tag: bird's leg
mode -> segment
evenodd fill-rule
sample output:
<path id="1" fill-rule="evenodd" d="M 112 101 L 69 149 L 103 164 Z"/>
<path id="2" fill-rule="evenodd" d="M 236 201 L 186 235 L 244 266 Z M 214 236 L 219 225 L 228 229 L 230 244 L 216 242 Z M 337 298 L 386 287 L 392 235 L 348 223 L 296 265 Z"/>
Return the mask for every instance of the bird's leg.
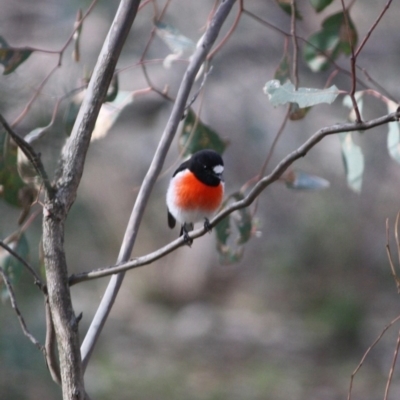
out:
<path id="1" fill-rule="evenodd" d="M 212 227 L 208 218 L 206 217 L 205 216 L 204 228 L 207 232 L 211 232 L 212 228 Z"/>
<path id="2" fill-rule="evenodd" d="M 189 233 L 190 227 L 192 231 L 193 229 L 193 225 L 191 225 L 187 226 L 187 224 L 183 224 L 181 230 L 181 236 L 183 236 L 184 242 L 187 246 L 191 247 L 192 243 L 193 243 L 193 239 L 189 237 L 188 231 Z"/>

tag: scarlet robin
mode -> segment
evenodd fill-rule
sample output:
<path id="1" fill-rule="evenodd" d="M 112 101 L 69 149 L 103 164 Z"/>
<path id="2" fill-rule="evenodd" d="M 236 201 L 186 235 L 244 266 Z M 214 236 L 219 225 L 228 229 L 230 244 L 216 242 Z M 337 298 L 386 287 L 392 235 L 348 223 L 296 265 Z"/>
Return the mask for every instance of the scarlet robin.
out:
<path id="1" fill-rule="evenodd" d="M 168 224 L 170 228 L 174 228 L 177 221 L 181 226 L 180 236 L 184 235 L 185 244 L 191 245 L 192 239 L 188 236 L 188 232 L 193 229 L 193 224 L 204 219 L 204 227 L 208 230 L 212 230 L 208 219 L 217 211 L 221 204 L 224 192 L 224 182 L 222 174 L 224 170 L 224 164 L 222 158 L 217 152 L 208 149 L 196 152 L 191 158 L 181 164 L 174 173 L 169 185 L 166 199 L 168 210 Z"/>

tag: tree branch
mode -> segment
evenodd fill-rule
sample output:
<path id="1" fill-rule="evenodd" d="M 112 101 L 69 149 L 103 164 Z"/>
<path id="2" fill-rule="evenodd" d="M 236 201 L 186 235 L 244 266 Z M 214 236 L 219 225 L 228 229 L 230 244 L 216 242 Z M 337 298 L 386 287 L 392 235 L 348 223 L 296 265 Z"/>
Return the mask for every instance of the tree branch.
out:
<path id="1" fill-rule="evenodd" d="M 360 130 L 364 131 L 391 122 L 398 121 L 400 117 L 400 110 L 369 121 L 360 123 L 352 123 L 338 124 L 320 129 L 298 148 L 282 159 L 272 172 L 259 181 L 242 200 L 233 203 L 223 210 L 210 221 L 211 226 L 213 227 L 224 218 L 236 210 L 249 206 L 260 194 L 264 190 L 271 184 L 279 179 L 289 166 L 298 159 L 305 156 L 308 152 L 326 136 L 344 132 Z M 136 258 L 128 262 L 87 272 L 72 275 L 69 280 L 70 286 L 85 281 L 107 276 L 117 273 L 123 272 L 149 264 L 163 257 L 185 244 L 183 237 L 180 237 L 162 248 L 144 256 Z M 189 237 L 194 239 L 202 236 L 209 231 L 203 227 L 189 233 Z"/>
<path id="2" fill-rule="evenodd" d="M 82 400 L 88 397 L 85 391 L 78 329 L 80 317 L 75 316 L 72 304 L 70 290 L 68 284 L 68 271 L 64 247 L 64 224 L 69 210 L 75 199 L 83 171 L 86 155 L 95 123 L 101 106 L 104 100 L 115 69 L 116 64 L 137 12 L 140 0 L 121 0 L 119 6 L 104 43 L 87 89 L 86 94 L 73 128 L 71 135 L 62 152 L 59 170 L 56 175 L 56 192 L 53 198 L 45 196 L 43 227 L 43 248 L 44 252 L 49 303 L 57 340 L 63 396 L 64 400 Z"/>
<path id="3" fill-rule="evenodd" d="M 127 261 L 130 257 L 142 217 L 152 189 L 161 170 L 166 156 L 177 129 L 178 125 L 181 120 L 191 89 L 198 71 L 206 58 L 219 33 L 221 27 L 236 0 L 223 0 L 213 17 L 213 18 L 190 60 L 189 64 L 183 78 L 170 116 L 153 158 L 152 162 L 144 179 L 131 214 L 117 261 L 117 263 Z M 86 367 L 98 338 L 114 302 L 124 277 L 124 273 L 112 277 L 84 340 L 81 347 L 82 360 L 84 369 Z"/>

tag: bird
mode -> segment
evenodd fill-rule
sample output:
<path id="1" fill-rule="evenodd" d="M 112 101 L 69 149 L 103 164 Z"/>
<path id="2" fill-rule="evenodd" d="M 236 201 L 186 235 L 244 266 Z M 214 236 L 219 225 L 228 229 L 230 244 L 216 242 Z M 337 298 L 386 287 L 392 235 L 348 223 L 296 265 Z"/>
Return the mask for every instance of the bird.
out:
<path id="1" fill-rule="evenodd" d="M 189 237 L 188 232 L 193 230 L 193 224 L 204 219 L 204 226 L 207 231 L 211 231 L 211 226 L 209 220 L 212 216 L 220 207 L 224 194 L 224 181 L 223 177 L 224 165 L 222 158 L 216 151 L 209 149 L 205 149 L 196 152 L 187 160 L 182 163 L 175 171 L 170 181 L 167 191 L 166 200 L 168 212 L 168 224 L 171 229 L 174 228 L 177 222 L 181 224 L 180 236 L 184 236 L 184 243 L 191 247 L 193 240 Z"/>

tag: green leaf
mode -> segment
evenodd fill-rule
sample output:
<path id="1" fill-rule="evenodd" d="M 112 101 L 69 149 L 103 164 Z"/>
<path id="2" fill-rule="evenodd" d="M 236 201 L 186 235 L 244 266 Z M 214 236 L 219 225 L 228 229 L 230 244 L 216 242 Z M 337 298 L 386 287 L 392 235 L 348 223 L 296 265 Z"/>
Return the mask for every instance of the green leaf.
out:
<path id="1" fill-rule="evenodd" d="M 287 14 L 292 15 L 291 1 L 289 0 L 276 0 L 276 1 L 278 4 Z M 297 6 L 295 3 L 295 15 L 296 19 L 301 20 L 302 20 L 302 17 L 297 8 Z"/>
<path id="2" fill-rule="evenodd" d="M 13 284 L 17 283 L 19 279 L 24 268 L 23 264 L 19 262 L 16 258 L 8 253 L 8 251 L 3 248 L 0 248 L 0 267 L 3 269 L 11 283 Z M 29 245 L 27 240 L 25 234 L 14 234 L 4 240 L 4 242 L 22 258 L 27 260 L 29 255 Z M 6 288 L 0 277 L 0 294 L 3 299 L 7 297 L 8 293 Z"/>
<path id="3" fill-rule="evenodd" d="M 20 194 L 21 189 L 26 186 L 18 173 L 17 164 L 17 147 L 11 143 L 6 132 L 0 130 L 0 186 L 2 186 L 2 195 L 6 202 L 15 206 L 21 207 Z"/>
<path id="4" fill-rule="evenodd" d="M 312 6 L 315 10 L 316 12 L 320 12 L 324 10 L 325 8 L 331 4 L 333 0 L 310 0 L 310 2 Z"/>
<path id="5" fill-rule="evenodd" d="M 387 148 L 392 159 L 399 163 L 400 163 L 400 127 L 399 122 L 392 122 L 388 124 Z M 395 102 L 391 101 L 388 104 L 388 113 L 395 112 L 399 106 Z"/>
<path id="6" fill-rule="evenodd" d="M 318 176 L 312 175 L 300 170 L 293 170 L 286 174 L 283 178 L 285 182 L 287 187 L 291 189 L 313 191 L 325 189 L 330 186 L 330 182 Z"/>
<path id="7" fill-rule="evenodd" d="M 282 58 L 276 71 L 275 70 L 274 79 L 278 80 L 281 84 L 287 83 L 285 82 L 289 80 L 290 80 L 290 63 L 289 54 L 285 53 Z"/>
<path id="8" fill-rule="evenodd" d="M 10 74 L 12 72 L 20 65 L 32 54 L 33 50 L 26 48 L 11 48 L 5 40 L 4 38 L 0 37 L 0 64 L 4 65 L 3 75 Z"/>
<path id="9" fill-rule="evenodd" d="M 220 138 L 220 136 L 213 129 L 206 125 L 198 118 L 194 112 L 190 109 L 187 113 L 187 115 L 184 121 L 182 130 L 180 133 L 178 141 L 179 148 L 182 152 L 184 158 L 202 149 L 212 149 L 221 154 L 223 153 L 228 143 L 228 142 Z"/>
<path id="10" fill-rule="evenodd" d="M 192 40 L 181 34 L 181 32 L 173 26 L 160 21 L 156 21 L 155 24 L 156 29 L 156 33 L 164 42 L 172 52 L 172 53 L 165 58 L 164 63 L 164 68 L 169 68 L 174 60 L 178 59 L 184 55 L 191 55 L 194 51 L 196 47 L 195 43 Z"/>
<path id="11" fill-rule="evenodd" d="M 270 101 L 273 106 L 282 105 L 288 103 L 297 103 L 300 108 L 310 107 L 311 106 L 322 103 L 326 103 L 330 104 L 335 100 L 339 93 L 338 88 L 334 85 L 327 89 L 301 88 L 296 90 L 294 85 L 290 82 L 287 82 L 282 86 L 278 80 L 272 80 L 267 82 L 264 88 L 264 93 L 268 95 Z"/>
<path id="12" fill-rule="evenodd" d="M 356 192 L 360 192 L 362 185 L 362 180 L 364 169 L 364 157 L 361 148 L 353 142 L 352 136 L 350 132 L 346 132 L 339 134 L 341 144 L 342 156 L 346 175 L 348 184 L 351 189 Z"/>
<path id="13" fill-rule="evenodd" d="M 248 209 L 244 208 L 236 211 L 225 218 L 216 226 L 217 244 L 217 249 L 220 255 L 220 262 L 226 264 L 230 264 L 239 261 L 243 255 L 244 249 L 243 245 L 249 240 L 252 234 L 253 224 L 251 215 Z M 243 195 L 238 193 L 232 196 L 232 198 L 238 201 L 243 199 Z"/>
<path id="14" fill-rule="evenodd" d="M 303 55 L 310 68 L 315 72 L 325 70 L 329 65 L 329 60 L 327 56 L 334 60 L 342 53 L 348 56 L 351 52 L 350 42 L 355 46 L 358 38 L 355 26 L 351 19 L 349 14 L 346 15 L 349 23 L 349 29 L 346 28 L 346 20 L 343 12 L 339 12 L 329 17 L 323 21 L 322 29 L 309 37 L 303 48 Z M 350 41 L 349 37 L 348 32 L 350 35 Z"/>

